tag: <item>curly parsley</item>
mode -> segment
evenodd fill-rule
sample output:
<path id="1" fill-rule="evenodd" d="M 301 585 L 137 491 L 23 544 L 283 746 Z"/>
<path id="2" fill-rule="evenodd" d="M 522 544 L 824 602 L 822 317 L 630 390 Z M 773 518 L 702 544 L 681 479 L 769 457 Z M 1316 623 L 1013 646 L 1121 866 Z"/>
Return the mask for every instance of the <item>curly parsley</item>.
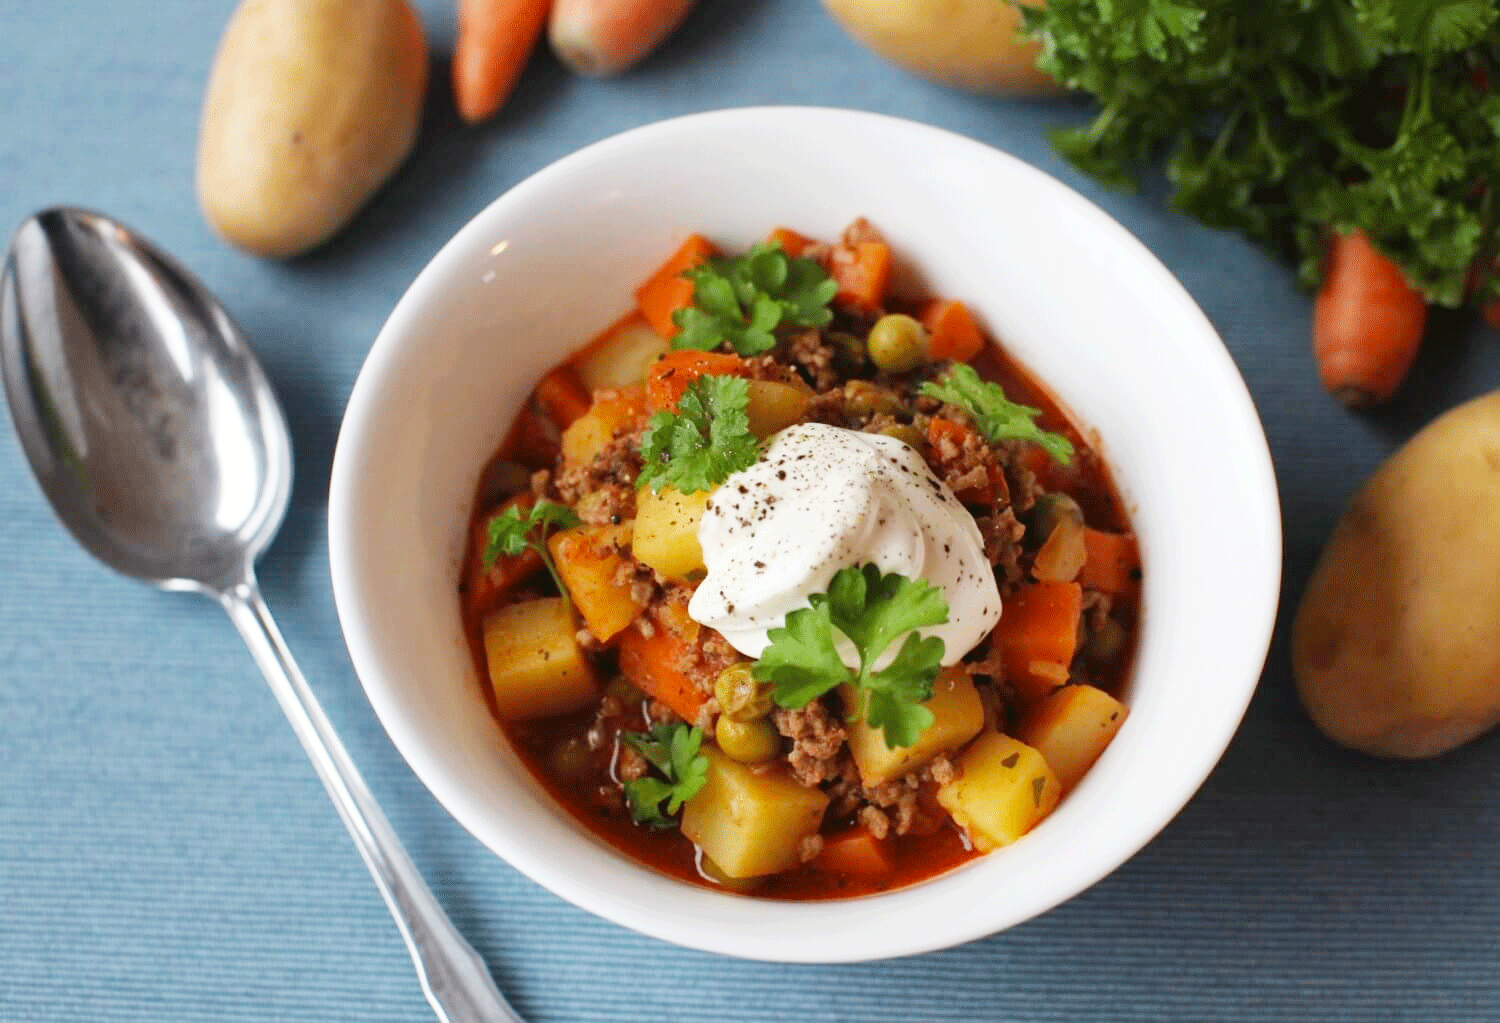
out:
<path id="1" fill-rule="evenodd" d="M 1044 42 L 1038 65 L 1065 86 L 1093 93 L 1101 108 L 1090 124 L 1054 131 L 1053 146 L 1083 171 L 1112 186 L 1130 186 L 1146 161 L 1164 157 L 1172 206 L 1211 227 L 1241 232 L 1298 268 L 1303 284 L 1313 288 L 1322 276 L 1328 233 L 1362 231 L 1432 303 L 1455 307 L 1466 301 L 1472 268 L 1489 269 L 1497 254 L 1500 202 L 1494 194 L 1500 167 L 1500 5 L 1493 0 L 1268 0 L 1230 5 L 1216 0 L 1057 0 L 1023 8 L 1026 29 Z M 1500 279 L 1480 273 L 1474 297 L 1481 303 L 1500 294 Z"/>
<path id="2" fill-rule="evenodd" d="M 707 781 L 708 759 L 699 753 L 703 736 L 702 729 L 679 722 L 659 722 L 648 733 L 620 732 L 620 739 L 641 754 L 661 776 L 648 776 L 625 783 L 624 790 L 632 819 L 637 823 L 660 829 L 670 827 L 672 822 L 669 818 L 677 814 L 683 803 L 698 793 Z"/>
<path id="3" fill-rule="evenodd" d="M 753 465 L 759 457 L 758 441 L 750 430 L 748 415 L 749 390 L 747 381 L 736 376 L 699 376 L 688 385 L 675 410 L 654 413 L 642 438 L 643 467 L 637 478 L 637 488 L 649 485 L 656 492 L 669 485 L 683 494 L 711 490 L 733 473 Z"/>
<path id="4" fill-rule="evenodd" d="M 564 529 L 579 525 L 581 521 L 570 507 L 543 498 L 527 508 L 515 503 L 489 520 L 487 541 L 482 564 L 488 570 L 500 556 L 519 556 L 529 548 L 537 552 L 564 599 L 568 600 L 568 591 L 561 581 L 546 545 L 547 536 L 555 529 Z"/>
<path id="5" fill-rule="evenodd" d="M 1071 442 L 1063 436 L 1040 429 L 1035 422 L 1041 410 L 1009 401 L 1001 385 L 982 380 L 974 369 L 966 364 L 955 363 L 939 382 L 925 381 L 920 390 L 921 395 L 936 399 L 961 409 L 972 419 L 984 438 L 991 443 L 1009 439 L 1029 440 L 1038 444 L 1060 463 L 1070 464 L 1074 451 Z"/>
<path id="6" fill-rule="evenodd" d="M 743 255 L 711 259 L 706 264 L 684 271 L 683 276 L 694 283 L 694 304 L 675 313 L 674 320 L 681 332 L 672 341 L 673 347 L 712 350 L 727 342 L 740 355 L 755 355 L 772 349 L 778 341 L 774 333 L 779 327 L 809 328 L 826 326 L 833 317 L 828 307 L 839 287 L 815 260 L 789 257 L 778 243 L 758 243 Z"/>
<path id="7" fill-rule="evenodd" d="M 881 728 L 888 747 L 910 747 L 934 720 L 931 710 L 921 704 L 933 697 L 932 683 L 940 671 L 945 645 L 941 638 L 919 636 L 911 630 L 947 622 L 949 609 L 941 591 L 922 580 L 891 573 L 883 575 L 875 565 L 842 568 L 832 579 L 827 593 L 810 597 L 811 607 L 790 612 L 784 627 L 770 630 L 770 644 L 751 668 L 755 677 L 774 686 L 773 698 L 781 707 L 800 708 L 838 686 L 849 682 L 859 695 L 860 706 L 847 708 L 851 720 L 864 720 L 871 728 Z M 854 671 L 845 666 L 836 646 L 840 634 L 857 649 L 861 665 Z M 892 662 L 877 671 L 872 666 L 902 633 L 907 637 Z"/>

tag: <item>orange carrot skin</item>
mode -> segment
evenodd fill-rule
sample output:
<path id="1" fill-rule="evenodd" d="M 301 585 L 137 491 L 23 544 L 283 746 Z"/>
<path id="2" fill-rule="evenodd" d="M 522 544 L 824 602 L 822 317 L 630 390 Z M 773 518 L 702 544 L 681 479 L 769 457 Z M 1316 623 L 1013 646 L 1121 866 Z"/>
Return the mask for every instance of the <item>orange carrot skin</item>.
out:
<path id="1" fill-rule="evenodd" d="M 1335 237 L 1331 244 L 1324 280 L 1316 299 L 1313 326 L 1313 348 L 1324 388 L 1347 405 L 1356 407 L 1386 400 L 1398 389 L 1417 353 L 1425 324 L 1426 304 L 1422 295 L 1410 286 L 1397 266 L 1377 251 L 1362 232 Z"/>
<path id="2" fill-rule="evenodd" d="M 458 0 L 458 31 L 452 59 L 452 81 L 454 96 L 460 115 L 470 124 L 483 121 L 498 111 L 512 91 L 546 22 L 551 0 Z"/>
<path id="3" fill-rule="evenodd" d="M 828 272 L 839 286 L 834 301 L 843 305 L 869 309 L 882 307 L 889 282 L 891 257 L 889 246 L 880 242 L 860 242 L 853 245 L 841 245 L 834 248 L 829 259 Z"/>
<path id="4" fill-rule="evenodd" d="M 637 308 L 659 335 L 669 340 L 679 332 L 673 318 L 676 311 L 692 305 L 694 293 L 694 284 L 681 276 L 684 271 L 702 264 L 717 254 L 717 249 L 708 239 L 696 234 L 689 237 L 680 247 L 636 292 Z"/>
<path id="5" fill-rule="evenodd" d="M 616 74 L 636 64 L 662 43 L 686 16 L 697 0 L 554 0 L 549 25 L 549 40 L 559 59 L 576 73 L 603 76 Z"/>
<path id="6" fill-rule="evenodd" d="M 1084 534 L 1085 561 L 1077 579 L 1083 587 L 1119 596 L 1131 596 L 1139 591 L 1140 558 L 1137 542 L 1133 535 L 1107 532 L 1085 527 Z"/>
<path id="7" fill-rule="evenodd" d="M 565 364 L 552 370 L 538 382 L 535 392 L 538 405 L 560 430 L 565 429 L 587 412 L 592 402 L 592 398 L 573 367 Z"/>
<path id="8" fill-rule="evenodd" d="M 670 707 L 674 712 L 689 722 L 695 721 L 707 696 L 677 666 L 690 645 L 687 640 L 666 628 L 657 628 L 650 637 L 645 636 L 636 625 L 631 625 L 619 634 L 619 670 L 623 676 L 648 696 Z"/>
<path id="9" fill-rule="evenodd" d="M 789 257 L 794 258 L 800 257 L 817 244 L 814 240 L 795 231 L 782 227 L 777 227 L 768 238 L 768 243 L 779 244 Z"/>
<path id="10" fill-rule="evenodd" d="M 812 863 L 816 868 L 832 873 L 838 873 L 861 877 L 878 878 L 888 876 L 894 869 L 891 839 L 877 839 L 862 826 L 825 839 L 822 849 Z"/>
<path id="11" fill-rule="evenodd" d="M 699 377 L 707 375 L 728 376 L 749 376 L 749 364 L 737 356 L 725 353 L 705 352 L 693 349 L 683 349 L 666 352 L 650 369 L 647 375 L 647 404 L 651 411 L 673 410 L 690 383 Z"/>
<path id="12" fill-rule="evenodd" d="M 971 313 L 963 303 L 950 300 L 936 300 L 925 304 L 918 318 L 929 333 L 929 356 L 935 360 L 946 359 L 968 363 L 984 350 L 985 339 Z"/>

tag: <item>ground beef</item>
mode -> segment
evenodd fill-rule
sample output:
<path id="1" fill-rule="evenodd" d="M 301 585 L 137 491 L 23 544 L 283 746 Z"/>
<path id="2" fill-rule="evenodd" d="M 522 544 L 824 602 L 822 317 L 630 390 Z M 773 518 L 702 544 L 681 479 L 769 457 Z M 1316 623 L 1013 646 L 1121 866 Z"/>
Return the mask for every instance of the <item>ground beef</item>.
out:
<path id="1" fill-rule="evenodd" d="M 618 525 L 635 517 L 636 511 L 636 489 L 632 486 L 615 483 L 603 483 L 596 489 L 584 494 L 574 508 L 582 522 L 593 525 Z"/>
<path id="2" fill-rule="evenodd" d="M 824 340 L 822 332 L 818 330 L 805 330 L 792 335 L 789 339 L 785 349 L 786 354 L 792 363 L 802 368 L 817 391 L 825 392 L 841 383 L 841 377 L 834 366 L 835 348 Z"/>
<path id="3" fill-rule="evenodd" d="M 936 444 L 929 446 L 927 457 L 936 474 L 957 494 L 991 488 L 991 480 L 1001 476 L 1001 466 L 994 448 L 976 432 L 968 430 L 961 444 L 948 434 L 940 435 Z M 1008 507 L 1008 497 L 1004 494 L 995 494 L 996 507 Z"/>
<path id="4" fill-rule="evenodd" d="M 843 393 L 840 388 L 816 394 L 811 400 L 804 414 L 805 418 L 809 421 L 845 428 L 849 428 L 850 422 L 846 413 Z"/>
<path id="5" fill-rule="evenodd" d="M 822 835 L 815 833 L 801 839 L 798 845 L 798 854 L 800 862 L 806 863 L 817 857 L 822 852 L 824 841 Z"/>
<path id="6" fill-rule="evenodd" d="M 1009 591 L 1020 585 L 1026 575 L 1021 564 L 1023 551 L 1022 544 L 1025 528 L 1015 516 L 1011 508 L 1007 507 L 994 514 L 975 518 L 983 540 L 986 557 L 995 568 L 1002 591 Z"/>
<path id="7" fill-rule="evenodd" d="M 885 839 L 889 833 L 891 825 L 888 817 L 883 811 L 871 805 L 865 805 L 860 811 L 858 817 L 859 822 L 877 839 Z"/>
<path id="8" fill-rule="evenodd" d="M 655 572 L 648 567 L 627 557 L 617 570 L 613 582 L 621 588 L 629 587 L 631 600 L 638 606 L 646 607 L 652 603 L 659 589 Z"/>
<path id="9" fill-rule="evenodd" d="M 616 773 L 619 779 L 624 782 L 636 781 L 645 776 L 649 770 L 649 763 L 641 753 L 627 744 L 621 743 L 618 747 L 618 758 L 616 764 Z"/>
<path id="10" fill-rule="evenodd" d="M 939 785 L 950 784 L 958 775 L 958 770 L 946 755 L 939 755 L 932 760 L 925 769 L 925 773 L 931 780 Z"/>
<path id="11" fill-rule="evenodd" d="M 794 777 L 804 785 L 813 786 L 832 780 L 840 774 L 840 761 L 847 738 L 847 730 L 821 701 L 814 701 L 801 709 L 775 708 L 770 717 L 780 733 L 793 742 L 788 758 Z"/>
<path id="12" fill-rule="evenodd" d="M 1000 442 L 998 460 L 1004 471 L 1010 494 L 1011 506 L 1018 512 L 1023 514 L 1029 510 L 1044 491 L 1033 472 L 1023 464 L 1021 457 L 1021 442 L 1015 441 Z"/>
<path id="13" fill-rule="evenodd" d="M 553 479 L 553 486 L 562 500 L 575 506 L 602 489 L 621 490 L 628 492 L 630 504 L 633 510 L 635 481 L 641 467 L 639 431 L 618 435 L 587 465 L 562 469 Z"/>

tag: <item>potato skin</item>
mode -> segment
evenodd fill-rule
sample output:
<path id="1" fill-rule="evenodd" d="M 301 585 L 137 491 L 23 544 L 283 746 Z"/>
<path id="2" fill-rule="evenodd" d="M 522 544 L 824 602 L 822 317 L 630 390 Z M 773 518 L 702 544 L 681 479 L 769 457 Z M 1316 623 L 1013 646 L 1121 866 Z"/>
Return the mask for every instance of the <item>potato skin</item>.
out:
<path id="1" fill-rule="evenodd" d="M 824 0 L 825 7 L 850 35 L 889 61 L 934 81 L 975 92 L 1005 95 L 1047 94 L 1061 91 L 1057 83 L 1034 67 L 1041 45 L 1017 38 L 1021 15 L 1005 0 Z"/>
<path id="2" fill-rule="evenodd" d="M 406 0 L 244 0 L 226 27 L 207 86 L 201 123 L 197 165 L 197 189 L 200 206 L 210 225 L 230 243 L 260 256 L 289 257 L 317 246 L 341 228 L 406 158 L 417 136 L 428 73 L 427 46 L 418 17 Z"/>
<path id="3" fill-rule="evenodd" d="M 1436 756 L 1466 743 L 1500 722 L 1500 461 L 1500 394 L 1500 390 L 1459 406 L 1427 426 L 1387 460 L 1354 497 L 1325 548 L 1298 609 L 1293 632 L 1293 666 L 1301 701 L 1318 727 L 1337 743 L 1376 756 L 1413 759 Z"/>

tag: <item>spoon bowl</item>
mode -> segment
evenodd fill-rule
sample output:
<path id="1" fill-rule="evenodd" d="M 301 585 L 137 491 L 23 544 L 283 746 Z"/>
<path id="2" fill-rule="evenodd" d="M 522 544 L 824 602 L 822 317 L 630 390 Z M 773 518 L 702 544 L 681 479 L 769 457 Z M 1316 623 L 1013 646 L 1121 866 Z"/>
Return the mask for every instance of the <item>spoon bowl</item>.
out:
<path id="1" fill-rule="evenodd" d="M 236 584 L 278 530 L 289 500 L 293 472 L 288 432 L 279 403 L 239 327 L 177 262 L 106 218 L 79 210 L 48 210 L 27 221 L 14 235 L 0 293 L 0 366 L 19 439 L 47 497 L 73 536 L 100 561 L 127 575 L 167 589 L 195 589 L 216 594 Z"/>
<path id="2" fill-rule="evenodd" d="M 276 627 L 256 584 L 253 562 L 271 541 L 289 504 L 292 472 L 289 431 L 279 404 L 244 335 L 212 295 L 169 256 L 109 218 L 83 210 L 60 208 L 40 212 L 17 229 L 0 278 L 0 372 L 16 431 L 39 484 L 61 521 L 90 553 L 114 570 L 165 589 L 197 591 L 218 601 L 238 628 L 327 790 L 406 941 L 427 999 L 442 1023 L 519 1023 L 481 959 L 450 922 L 405 852 L 322 710 Z"/>

